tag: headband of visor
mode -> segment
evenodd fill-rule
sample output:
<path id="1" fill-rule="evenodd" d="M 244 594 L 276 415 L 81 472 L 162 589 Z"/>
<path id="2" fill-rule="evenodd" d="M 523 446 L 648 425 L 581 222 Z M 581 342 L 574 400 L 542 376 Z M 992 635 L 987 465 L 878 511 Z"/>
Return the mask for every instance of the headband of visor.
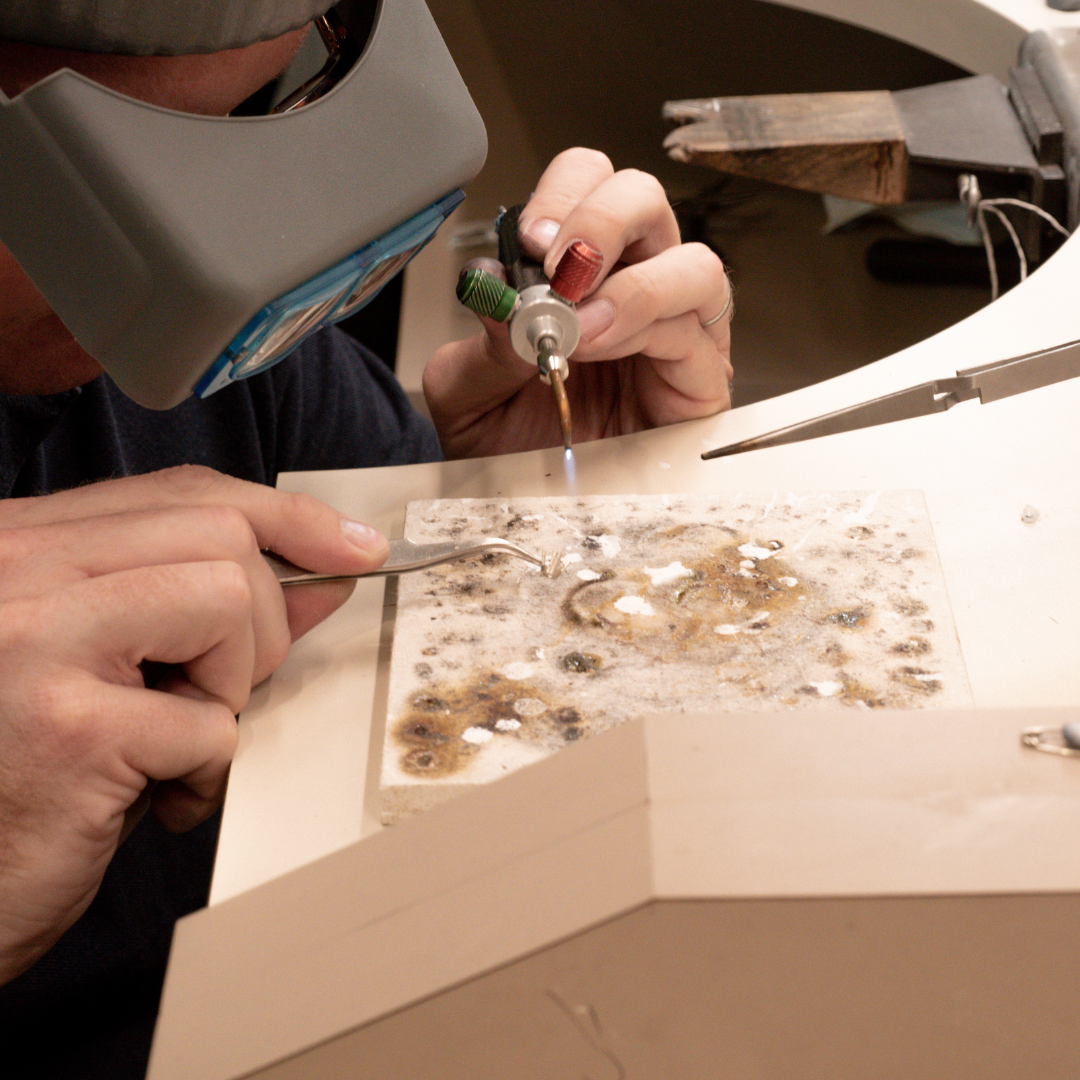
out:
<path id="1" fill-rule="evenodd" d="M 172 55 L 221 51 L 272 38 L 308 23 L 329 9 L 331 0 L 5 0 L 0 11 L 0 38 L 84 51 L 138 55 Z"/>
<path id="2" fill-rule="evenodd" d="M 320 28 L 333 53 L 326 69 L 277 115 L 217 118 L 180 113 L 135 101 L 67 70 L 53 74 L 10 101 L 0 95 L 0 237 L 81 345 L 105 368 L 125 393 L 147 407 L 170 408 L 193 392 L 202 396 L 275 363 L 315 329 L 358 310 L 426 241 L 462 197 L 458 189 L 481 169 L 486 151 L 485 128 L 422 0 L 348 0 L 336 6 Z"/>

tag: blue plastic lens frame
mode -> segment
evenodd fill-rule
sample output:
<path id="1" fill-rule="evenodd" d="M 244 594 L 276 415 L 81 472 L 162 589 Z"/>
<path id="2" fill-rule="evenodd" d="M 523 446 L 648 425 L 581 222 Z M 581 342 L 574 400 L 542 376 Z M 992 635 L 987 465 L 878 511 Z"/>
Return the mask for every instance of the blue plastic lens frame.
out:
<path id="1" fill-rule="evenodd" d="M 441 224 L 465 197 L 458 189 L 306 282 L 266 305 L 250 320 L 198 381 L 192 392 L 202 399 L 230 384 L 269 368 L 294 350 L 305 339 L 320 329 L 356 312 L 373 299 L 381 289 L 431 239 Z"/>

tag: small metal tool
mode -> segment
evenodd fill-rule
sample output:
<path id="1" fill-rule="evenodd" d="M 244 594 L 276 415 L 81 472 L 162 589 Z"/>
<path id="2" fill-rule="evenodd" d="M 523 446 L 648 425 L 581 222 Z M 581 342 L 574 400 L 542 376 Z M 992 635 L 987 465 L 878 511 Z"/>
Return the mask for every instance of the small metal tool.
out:
<path id="1" fill-rule="evenodd" d="M 602 255 L 582 240 L 572 243 L 562 257 L 551 282 L 545 277 L 542 266 L 523 253 L 518 238 L 519 205 L 503 211 L 497 222 L 500 261 L 506 266 L 507 283 L 481 269 L 466 270 L 461 276 L 457 288 L 458 300 L 482 316 L 508 322 L 511 344 L 523 359 L 537 364 L 542 382 L 551 385 L 557 408 L 564 449 L 569 452 L 572 447 L 570 406 L 564 383 L 569 374 L 568 358 L 579 342 L 579 325 L 575 306 L 595 280 L 602 267 Z"/>
<path id="2" fill-rule="evenodd" d="M 1048 726 L 1038 726 L 1025 728 L 1021 733 L 1021 743 L 1025 747 L 1060 756 L 1071 757 L 1080 757 L 1080 722 L 1071 721 L 1059 728 Z"/>
<path id="3" fill-rule="evenodd" d="M 418 544 L 406 539 L 390 540 L 390 553 L 386 561 L 376 569 L 358 574 L 325 574 L 305 570 L 272 552 L 263 552 L 263 556 L 273 570 L 280 584 L 284 586 L 399 574 L 422 569 L 479 554 L 498 553 L 510 554 L 537 566 L 546 577 L 555 578 L 562 572 L 562 552 L 541 553 L 537 555 L 513 542 L 499 538 L 487 537 L 482 539 L 428 544 Z"/>
<path id="4" fill-rule="evenodd" d="M 1080 339 L 1051 348 L 955 372 L 955 377 L 937 379 L 706 452 L 701 457 L 706 460 L 830 435 L 945 411 L 962 401 L 975 398 L 984 404 L 1080 376 Z"/>

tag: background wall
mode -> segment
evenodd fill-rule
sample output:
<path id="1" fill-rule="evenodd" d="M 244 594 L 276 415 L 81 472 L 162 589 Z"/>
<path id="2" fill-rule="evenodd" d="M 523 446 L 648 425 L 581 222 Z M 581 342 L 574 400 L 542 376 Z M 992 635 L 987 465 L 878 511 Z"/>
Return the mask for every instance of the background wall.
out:
<path id="1" fill-rule="evenodd" d="M 715 176 L 669 162 L 660 147 L 666 130 L 659 113 L 667 99 L 749 94 L 871 89 L 899 89 L 966 75 L 947 62 L 890 39 L 833 20 L 757 0 L 577 0 L 428 0 L 429 6 L 490 127 L 492 146 L 489 173 L 513 173 L 524 137 L 535 159 L 547 162 L 557 151 L 575 143 L 601 148 L 619 164 L 653 171 L 676 193 L 693 190 Z"/>
<path id="2" fill-rule="evenodd" d="M 525 199 L 546 161 L 568 145 L 602 148 L 619 167 L 644 168 L 660 177 L 674 203 L 706 191 L 708 239 L 719 249 L 735 279 L 737 316 L 733 327 L 736 404 L 747 403 L 830 377 L 902 349 L 967 316 L 989 300 L 982 287 L 889 285 L 871 279 L 864 266 L 864 251 L 879 237 L 901 235 L 894 225 L 879 225 L 839 235 L 823 236 L 824 213 L 818 197 L 747 182 L 723 185 L 720 173 L 670 162 L 661 148 L 666 129 L 659 115 L 664 100 L 692 97 L 863 89 L 897 89 L 961 77 L 968 73 L 905 44 L 830 19 L 756 0 L 542 0 L 427 0 L 489 128 L 490 158 L 450 229 L 491 221 L 497 207 Z M 444 340 L 475 332 L 469 317 L 451 309 L 457 268 L 482 248 L 445 250 L 450 231 L 410 270 L 398 370 L 418 398 L 419 374 L 431 350 Z"/>

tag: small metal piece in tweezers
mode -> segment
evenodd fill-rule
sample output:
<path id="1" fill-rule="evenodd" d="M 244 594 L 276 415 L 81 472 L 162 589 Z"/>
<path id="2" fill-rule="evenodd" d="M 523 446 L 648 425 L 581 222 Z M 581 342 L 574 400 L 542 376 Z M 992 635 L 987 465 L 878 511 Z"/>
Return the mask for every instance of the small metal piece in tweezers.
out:
<path id="1" fill-rule="evenodd" d="M 797 442 L 945 411 L 961 401 L 977 397 L 984 404 L 1075 377 L 1080 375 L 1080 341 L 1073 341 L 1053 348 L 959 371 L 955 377 L 934 380 L 703 453 L 702 459 L 707 460 L 763 448 Z"/>
<path id="2" fill-rule="evenodd" d="M 413 571 L 479 554 L 502 553 L 516 556 L 538 567 L 545 576 L 555 579 L 562 570 L 562 552 L 550 552 L 537 555 L 511 541 L 489 537 L 476 540 L 423 544 L 418 544 L 406 539 L 394 539 L 389 542 L 390 552 L 386 561 L 378 568 L 361 574 L 325 574 L 303 570 L 272 552 L 262 552 L 282 586 L 376 576 L 387 576 Z"/>

